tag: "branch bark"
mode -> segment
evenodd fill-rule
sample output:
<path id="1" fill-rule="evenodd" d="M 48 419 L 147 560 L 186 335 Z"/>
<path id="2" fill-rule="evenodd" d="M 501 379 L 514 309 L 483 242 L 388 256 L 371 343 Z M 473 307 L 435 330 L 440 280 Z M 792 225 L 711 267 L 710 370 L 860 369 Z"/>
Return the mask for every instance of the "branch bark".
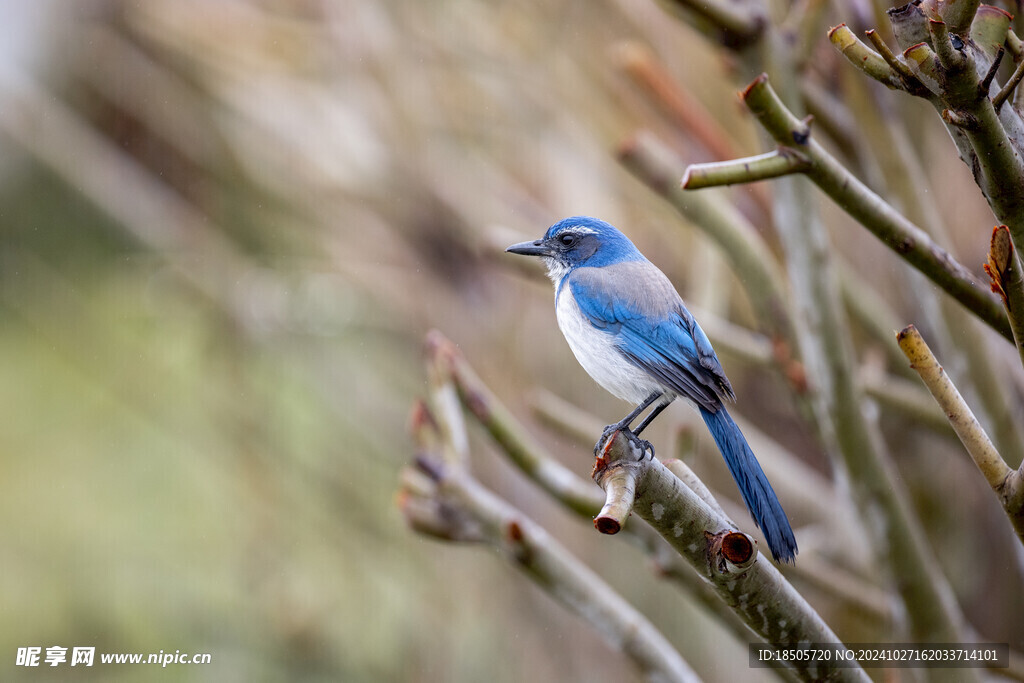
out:
<path id="1" fill-rule="evenodd" d="M 741 93 L 744 101 L 762 125 L 780 145 L 796 147 L 809 159 L 812 166 L 805 174 L 839 205 L 894 251 L 1006 338 L 1013 340 L 1013 334 L 1004 312 L 991 294 L 979 285 L 975 276 L 941 247 L 932 241 L 925 231 L 908 220 L 854 176 L 812 138 L 808 124 L 798 119 L 788 110 L 769 85 L 766 75 L 762 74 Z"/>
<path id="2" fill-rule="evenodd" d="M 1024 542 L 1024 473 L 1014 470 L 1007 465 L 998 452 L 953 383 L 948 377 L 915 327 L 911 325 L 901 331 L 897 337 L 900 347 L 935 399 L 946 414 L 952 427 L 999 500 L 1021 542 Z"/>
<path id="3" fill-rule="evenodd" d="M 644 458 L 619 432 L 607 444 L 595 468 L 595 480 L 606 489 L 609 499 L 622 497 L 616 489 L 625 484 L 634 484 L 636 493 L 632 511 L 647 522 L 680 553 L 750 627 L 769 643 L 786 644 L 805 642 L 841 642 L 821 618 L 768 560 L 758 553 L 750 537 L 736 530 L 729 521 L 710 507 L 704 500 L 657 460 Z M 807 680 L 834 681 L 867 681 L 867 676 L 861 668 L 813 667 L 797 662 L 797 675 Z"/>
<path id="4" fill-rule="evenodd" d="M 687 167 L 681 182 L 682 189 L 689 190 L 726 185 L 754 182 L 806 171 L 810 168 L 810 161 L 798 151 L 786 146 L 772 152 L 756 156 L 720 162 L 693 164 Z"/>
<path id="5" fill-rule="evenodd" d="M 528 517 L 484 487 L 460 467 L 446 463 L 440 457 L 422 454 L 416 459 L 414 472 L 406 471 L 399 500 L 401 509 L 413 528 L 441 538 L 491 545 L 507 560 L 569 610 L 585 620 L 602 635 L 606 643 L 626 654 L 649 680 L 691 683 L 701 680 L 664 636 L 639 612 L 591 570 Z"/>
<path id="6" fill-rule="evenodd" d="M 711 27 L 719 34 L 724 44 L 734 47 L 755 43 L 759 40 L 767 25 L 768 19 L 761 7 L 744 2 L 726 2 L 722 0 L 674 0 L 674 4 L 686 11 L 706 27 Z"/>

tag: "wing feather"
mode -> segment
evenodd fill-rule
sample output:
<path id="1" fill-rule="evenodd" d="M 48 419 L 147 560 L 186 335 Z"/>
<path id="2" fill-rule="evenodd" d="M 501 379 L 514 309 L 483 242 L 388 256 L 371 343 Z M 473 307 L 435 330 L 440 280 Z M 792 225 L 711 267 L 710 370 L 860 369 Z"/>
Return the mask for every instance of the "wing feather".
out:
<path id="1" fill-rule="evenodd" d="M 661 384 L 712 412 L 717 411 L 723 399 L 734 400 L 733 390 L 709 341 L 689 312 L 666 276 L 648 260 L 624 262 L 599 268 L 585 267 L 576 269 L 565 278 L 578 305 L 593 326 L 616 336 L 617 348 L 628 360 L 649 374 Z"/>

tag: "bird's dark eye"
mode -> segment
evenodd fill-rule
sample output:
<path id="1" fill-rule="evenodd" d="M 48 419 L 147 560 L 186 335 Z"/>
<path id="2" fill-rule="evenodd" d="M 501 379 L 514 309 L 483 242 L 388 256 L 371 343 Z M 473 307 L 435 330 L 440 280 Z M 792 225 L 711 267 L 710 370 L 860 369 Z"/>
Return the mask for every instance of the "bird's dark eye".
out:
<path id="1" fill-rule="evenodd" d="M 572 234 L 563 234 L 559 239 L 562 245 L 569 247 L 573 246 L 577 242 L 577 237 Z"/>

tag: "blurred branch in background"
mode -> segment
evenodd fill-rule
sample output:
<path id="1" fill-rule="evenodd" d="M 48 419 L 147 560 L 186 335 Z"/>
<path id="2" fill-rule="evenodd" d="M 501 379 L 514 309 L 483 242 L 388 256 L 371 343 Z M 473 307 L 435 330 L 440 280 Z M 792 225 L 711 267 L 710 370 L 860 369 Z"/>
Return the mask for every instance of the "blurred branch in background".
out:
<path id="1" fill-rule="evenodd" d="M 597 575 L 571 554 L 538 525 L 479 484 L 465 468 L 465 461 L 451 459 L 434 450 L 438 446 L 443 450 L 455 450 L 451 435 L 435 431 L 437 424 L 423 405 L 417 405 L 412 426 L 414 439 L 420 447 L 413 466 L 403 470 L 399 506 L 412 528 L 434 537 L 459 542 L 486 543 L 498 550 L 553 597 L 603 635 L 608 645 L 622 651 L 652 681 L 700 681 L 698 677 L 660 632 Z"/>
<path id="2" fill-rule="evenodd" d="M 1022 284 L 1021 267 L 1007 226 L 996 226 L 992 234 L 988 259 L 984 267 L 990 278 L 992 288 L 1001 298 L 1013 331 L 1014 340 L 1024 365 L 1024 284 Z"/>

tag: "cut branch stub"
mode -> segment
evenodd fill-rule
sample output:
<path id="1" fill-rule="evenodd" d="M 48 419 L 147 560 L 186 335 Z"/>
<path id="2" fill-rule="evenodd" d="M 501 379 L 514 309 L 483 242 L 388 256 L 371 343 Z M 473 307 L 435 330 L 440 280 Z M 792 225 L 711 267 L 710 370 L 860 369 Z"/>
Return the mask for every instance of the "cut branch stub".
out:
<path id="1" fill-rule="evenodd" d="M 941 95 L 942 91 L 938 60 L 927 42 L 923 41 L 906 48 L 903 53 L 903 57 L 913 73 L 928 90 L 937 95 Z"/>
<path id="2" fill-rule="evenodd" d="M 992 59 L 995 55 L 998 49 L 1002 47 L 1007 38 L 1012 19 L 1012 15 L 1000 8 L 989 5 L 981 5 L 976 14 L 969 33 L 970 39 Z"/>
<path id="3" fill-rule="evenodd" d="M 927 41 L 930 37 L 927 24 L 928 16 L 918 3 L 911 2 L 904 5 L 887 10 L 893 32 L 898 44 L 905 49 L 910 46 Z"/>
<path id="4" fill-rule="evenodd" d="M 738 531 L 730 531 L 717 534 L 706 533 L 711 547 L 710 556 L 718 559 L 725 565 L 718 568 L 724 574 L 738 575 L 750 567 L 757 558 L 757 552 L 756 543 L 752 537 L 745 533 Z"/>
<path id="5" fill-rule="evenodd" d="M 872 78 L 892 89 L 902 89 L 903 85 L 900 76 L 890 65 L 883 56 L 864 43 L 844 23 L 830 29 L 828 36 L 831 42 L 852 64 Z"/>
<path id="6" fill-rule="evenodd" d="M 946 0 L 938 6 L 942 19 L 948 26 L 949 30 L 955 34 L 966 35 L 971 28 L 974 21 L 975 15 L 979 8 L 980 0 Z"/>

